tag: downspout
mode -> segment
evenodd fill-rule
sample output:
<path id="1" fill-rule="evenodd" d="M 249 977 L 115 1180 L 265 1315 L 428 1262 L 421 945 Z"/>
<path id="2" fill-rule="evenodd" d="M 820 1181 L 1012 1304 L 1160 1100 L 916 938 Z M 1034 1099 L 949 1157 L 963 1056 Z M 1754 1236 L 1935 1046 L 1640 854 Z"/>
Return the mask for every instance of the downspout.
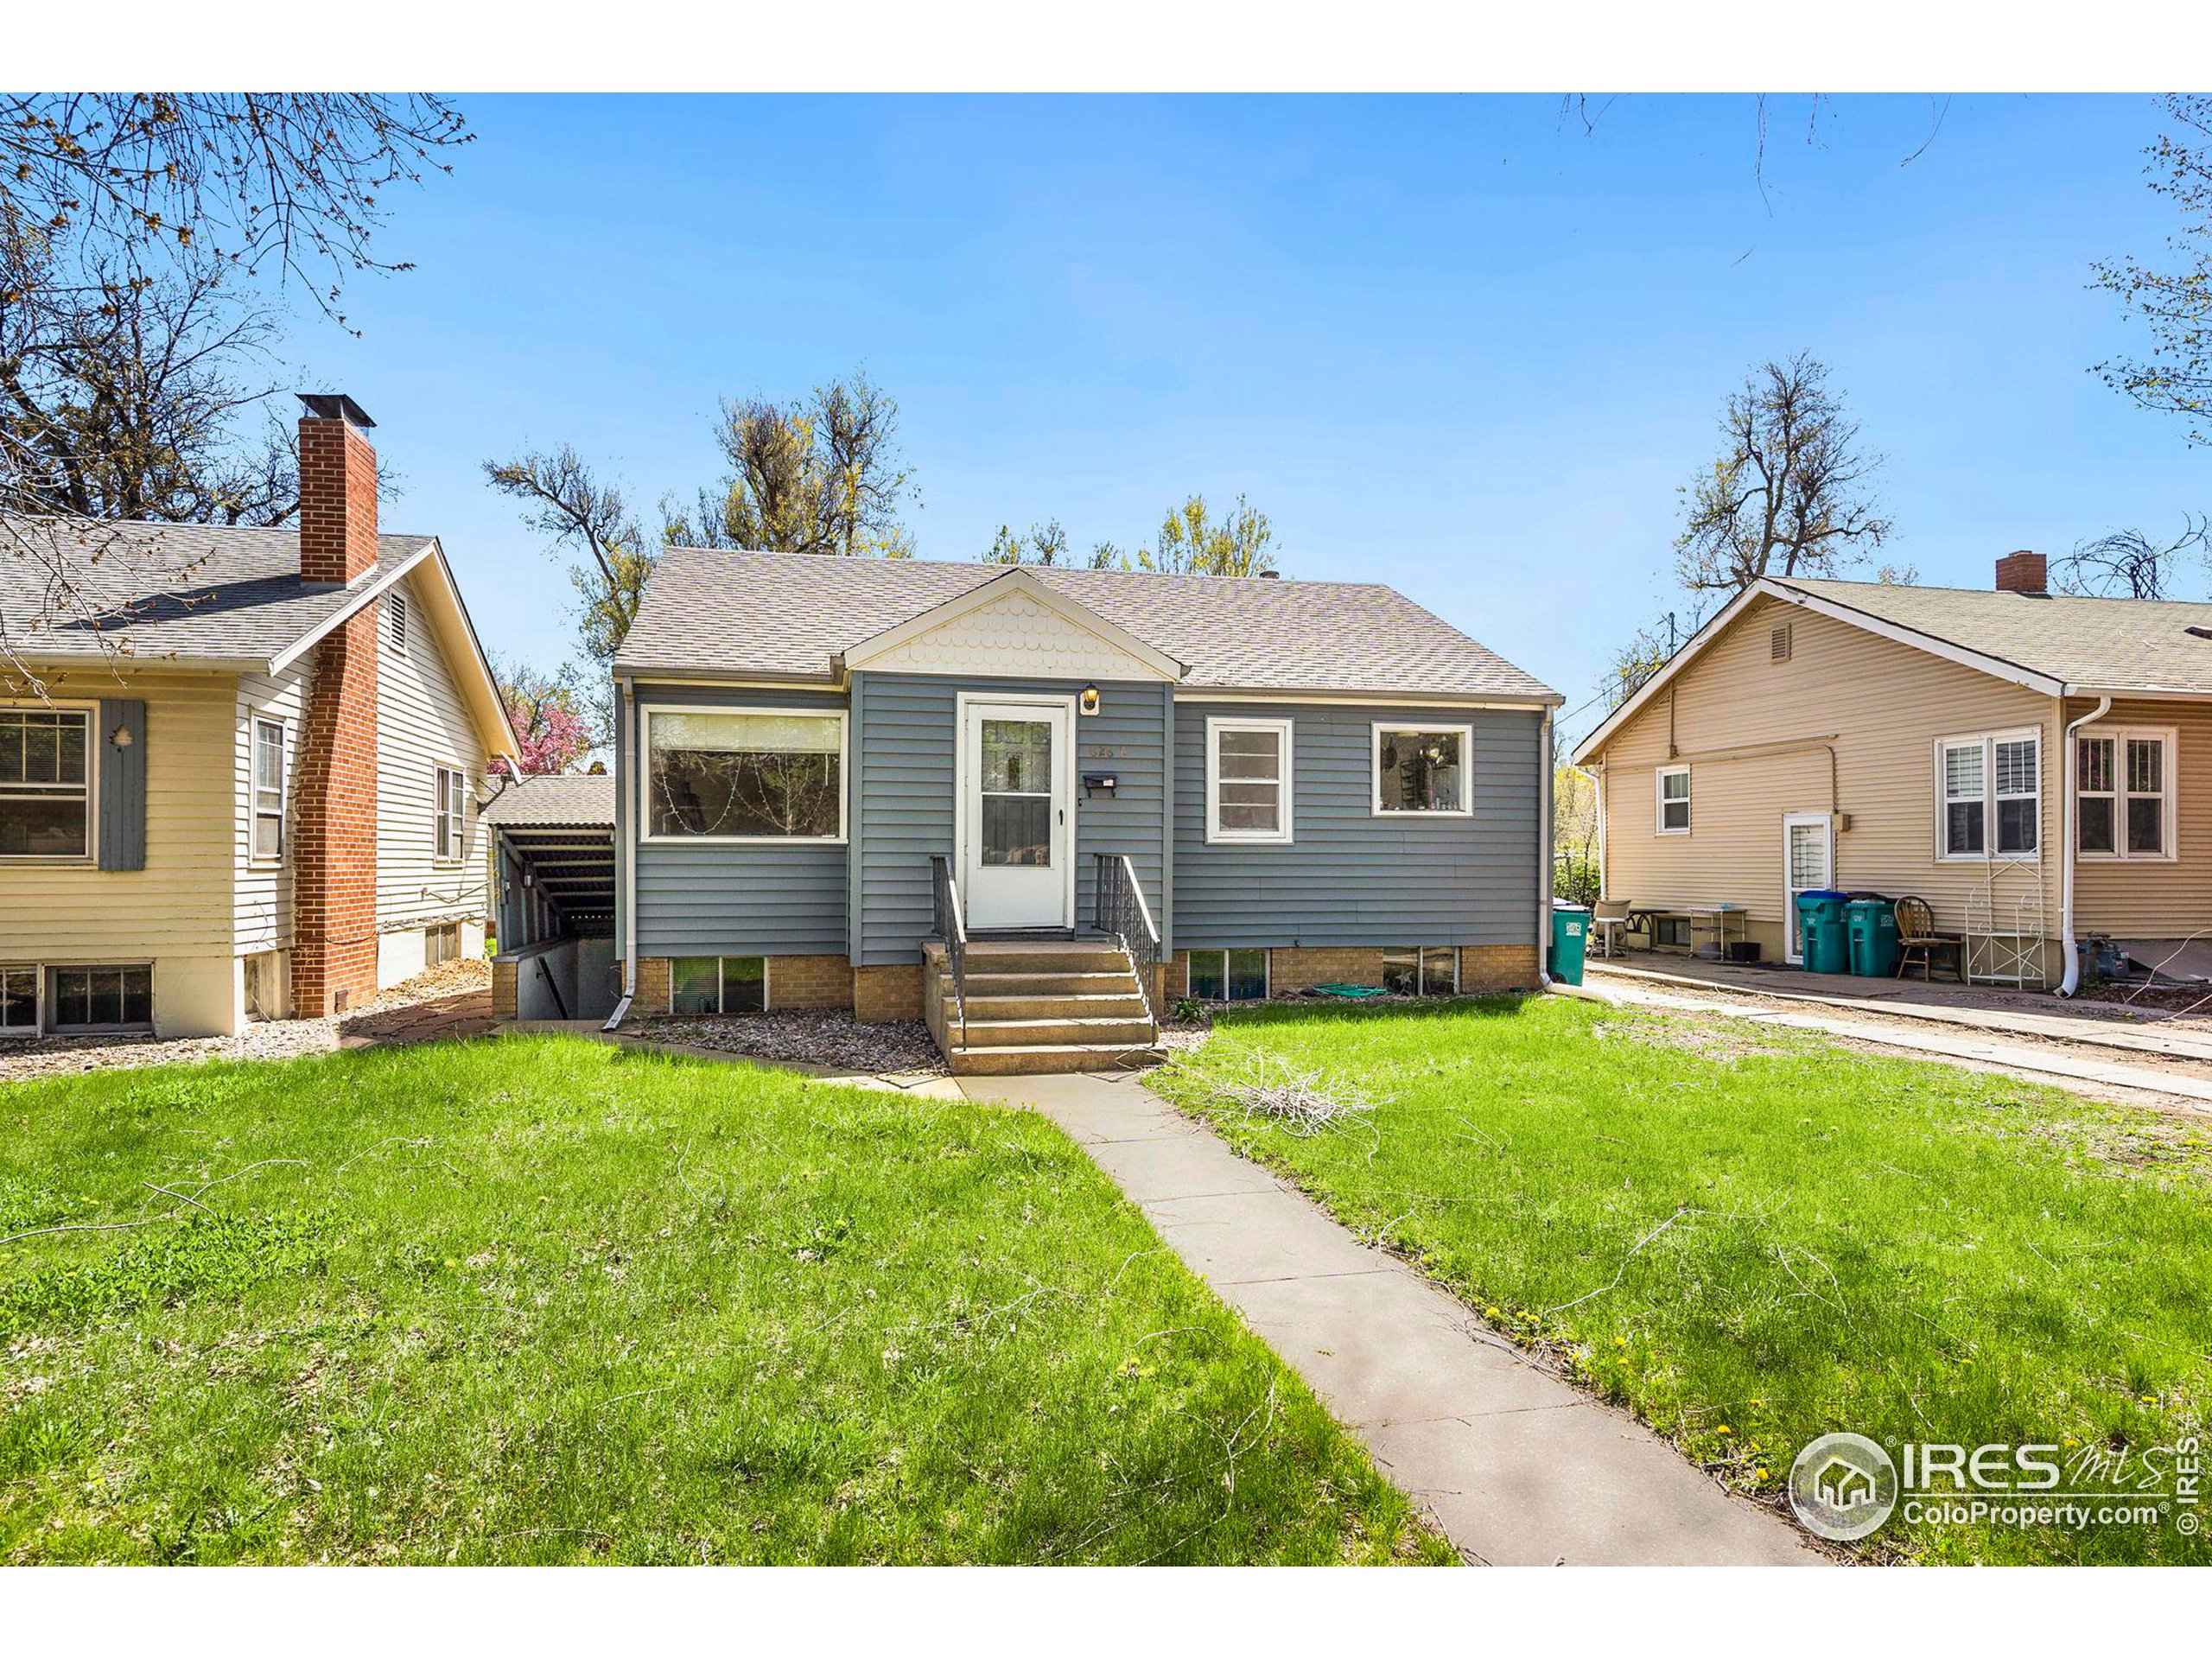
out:
<path id="1" fill-rule="evenodd" d="M 1540 732 L 1541 769 L 1537 845 L 1539 871 L 1536 945 L 1539 986 L 1547 992 L 1554 987 L 1548 969 L 1548 949 L 1551 933 L 1554 876 L 1553 864 L 1554 772 L 1554 710 L 1548 704 L 1542 714 Z"/>
<path id="2" fill-rule="evenodd" d="M 604 1029 L 616 1030 L 627 1014 L 637 993 L 639 955 L 636 906 L 635 850 L 638 837 L 637 805 L 632 783 L 639 774 L 632 683 L 626 678 L 618 680 L 620 703 L 616 765 L 618 796 L 620 901 L 624 941 L 623 992 Z M 629 776 L 625 779 L 623 763 L 626 753 L 629 760 Z"/>
<path id="3" fill-rule="evenodd" d="M 2078 990 L 2080 974 L 2074 909 L 2076 838 L 2073 821 L 2074 780 L 2073 748 L 2076 732 L 2108 714 L 2113 697 L 2101 695 L 2094 709 L 2064 726 L 2058 770 L 2061 790 L 2062 846 L 2061 849 L 2063 977 L 2056 994 L 2064 998 L 2071 998 Z M 2057 702 L 2063 720 L 2064 705 L 2063 695 Z"/>

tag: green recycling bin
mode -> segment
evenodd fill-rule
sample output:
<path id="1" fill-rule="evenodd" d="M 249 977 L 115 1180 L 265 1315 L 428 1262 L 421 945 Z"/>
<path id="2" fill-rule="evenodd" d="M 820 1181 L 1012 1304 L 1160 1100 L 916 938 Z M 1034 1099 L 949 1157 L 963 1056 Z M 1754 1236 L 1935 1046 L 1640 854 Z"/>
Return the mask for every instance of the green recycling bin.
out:
<path id="1" fill-rule="evenodd" d="M 1894 971 L 1898 954 L 1897 931 L 1893 903 L 1885 899 L 1862 899 L 1851 900 L 1847 906 L 1850 972 L 1857 976 L 1889 977 Z"/>
<path id="2" fill-rule="evenodd" d="M 1810 972 L 1840 975 L 1848 972 L 1850 957 L 1846 918 L 1847 893 L 1831 890 L 1815 890 L 1801 893 L 1797 898 L 1803 967 Z"/>
<path id="3" fill-rule="evenodd" d="M 1571 985 L 1582 984 L 1590 912 L 1586 907 L 1554 899 L 1549 954 L 1549 973 L 1553 979 Z"/>

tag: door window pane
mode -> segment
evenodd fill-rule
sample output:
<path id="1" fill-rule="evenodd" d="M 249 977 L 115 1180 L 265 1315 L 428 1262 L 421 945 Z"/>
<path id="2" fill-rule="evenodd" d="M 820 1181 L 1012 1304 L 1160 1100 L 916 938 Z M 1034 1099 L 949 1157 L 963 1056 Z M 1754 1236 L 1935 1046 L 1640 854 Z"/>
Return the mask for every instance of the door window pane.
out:
<path id="1" fill-rule="evenodd" d="M 982 786 L 986 794 L 997 792 L 1049 794 L 1052 787 L 1052 726 L 1047 721 L 987 719 L 982 721 Z"/>
<path id="2" fill-rule="evenodd" d="M 982 804 L 982 862 L 987 866 L 1047 867 L 1051 863 L 1052 802 L 1049 797 L 985 794 Z"/>

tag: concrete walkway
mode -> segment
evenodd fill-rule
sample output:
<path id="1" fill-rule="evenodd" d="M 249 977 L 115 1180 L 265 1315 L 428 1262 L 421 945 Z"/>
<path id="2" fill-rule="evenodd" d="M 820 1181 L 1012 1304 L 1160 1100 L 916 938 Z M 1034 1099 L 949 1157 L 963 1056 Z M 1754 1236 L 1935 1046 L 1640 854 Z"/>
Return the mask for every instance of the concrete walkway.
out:
<path id="1" fill-rule="evenodd" d="M 1144 1213 L 1165 1242 L 1308 1382 L 1400 1487 L 1429 1507 L 1452 1542 L 1468 1557 L 1491 1564 L 1819 1564 L 1825 1560 L 1788 1524 L 1733 1497 L 1644 1427 L 1540 1370 L 1452 1297 L 1386 1253 L 1363 1245 L 1304 1197 L 1165 1105 L 1132 1077 L 1077 1075 L 959 1079 L 970 1097 L 1039 1109 L 1077 1141 Z"/>

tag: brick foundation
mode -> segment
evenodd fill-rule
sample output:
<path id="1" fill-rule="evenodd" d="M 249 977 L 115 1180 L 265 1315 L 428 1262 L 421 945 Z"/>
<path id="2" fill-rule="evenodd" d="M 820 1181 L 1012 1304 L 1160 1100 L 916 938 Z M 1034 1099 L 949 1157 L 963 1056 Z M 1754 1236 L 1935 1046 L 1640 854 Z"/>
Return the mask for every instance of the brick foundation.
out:
<path id="1" fill-rule="evenodd" d="M 1270 990 L 1279 995 L 1329 982 L 1374 986 L 1382 982 L 1382 950 L 1379 948 L 1276 948 L 1270 952 Z"/>
<path id="2" fill-rule="evenodd" d="M 1534 945 L 1459 947 L 1459 971 L 1460 993 L 1466 995 L 1535 988 L 1540 981 L 1537 953 Z"/>
<path id="3" fill-rule="evenodd" d="M 776 956 L 766 958 L 766 1001 L 771 1010 L 842 1009 L 854 1006 L 855 978 L 846 957 L 841 956 Z"/>
<path id="4" fill-rule="evenodd" d="M 922 971 L 919 963 L 861 967 L 851 969 L 851 1003 L 856 1018 L 862 1021 L 910 1020 L 922 1019 Z"/>
<path id="5" fill-rule="evenodd" d="M 493 1017 L 505 1021 L 518 1019 L 518 964 L 514 961 L 495 959 L 492 964 L 492 1003 Z"/>
<path id="6" fill-rule="evenodd" d="M 671 963 L 667 958 L 641 957 L 638 963 L 632 1008 L 639 1015 L 659 1015 L 670 1013 L 671 996 Z"/>

